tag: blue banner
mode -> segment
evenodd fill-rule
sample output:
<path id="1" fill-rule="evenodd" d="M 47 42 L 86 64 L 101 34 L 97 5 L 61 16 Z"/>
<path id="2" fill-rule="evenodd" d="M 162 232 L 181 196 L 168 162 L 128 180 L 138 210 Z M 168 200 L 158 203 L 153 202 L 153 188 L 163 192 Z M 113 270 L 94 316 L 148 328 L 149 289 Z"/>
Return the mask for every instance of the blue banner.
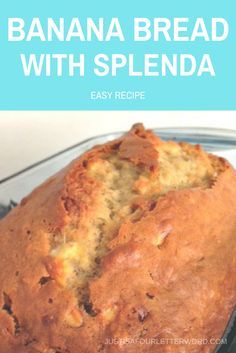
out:
<path id="1" fill-rule="evenodd" d="M 234 0 L 224 1 L 160 1 L 156 0 L 138 2 L 120 0 L 116 2 L 98 1 L 80 1 L 76 0 L 39 2 L 9 0 L 0 4 L 0 110 L 236 110 L 235 82 L 236 78 L 236 4 Z"/>

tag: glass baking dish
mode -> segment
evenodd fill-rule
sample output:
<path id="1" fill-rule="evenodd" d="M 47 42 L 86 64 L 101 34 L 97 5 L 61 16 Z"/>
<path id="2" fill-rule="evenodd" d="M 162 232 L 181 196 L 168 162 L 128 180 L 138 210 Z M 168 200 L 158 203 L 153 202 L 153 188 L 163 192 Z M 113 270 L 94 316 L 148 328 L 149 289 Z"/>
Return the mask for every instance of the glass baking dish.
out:
<path id="1" fill-rule="evenodd" d="M 118 132 L 91 138 L 81 142 L 48 158 L 36 163 L 21 171 L 0 181 L 0 218 L 2 217 L 24 197 L 28 194 L 38 185 L 65 166 L 75 158 L 95 145 L 104 143 L 119 137 L 122 134 Z M 184 141 L 195 144 L 201 144 L 205 150 L 216 154 L 226 158 L 236 167 L 236 131 L 225 129 L 201 128 L 200 127 L 190 128 L 159 128 L 153 129 L 155 133 L 165 140 L 172 139 L 178 141 Z M 226 344 L 219 346 L 215 353 L 236 353 L 236 315 L 234 313 L 226 329 L 224 338 L 228 339 Z"/>

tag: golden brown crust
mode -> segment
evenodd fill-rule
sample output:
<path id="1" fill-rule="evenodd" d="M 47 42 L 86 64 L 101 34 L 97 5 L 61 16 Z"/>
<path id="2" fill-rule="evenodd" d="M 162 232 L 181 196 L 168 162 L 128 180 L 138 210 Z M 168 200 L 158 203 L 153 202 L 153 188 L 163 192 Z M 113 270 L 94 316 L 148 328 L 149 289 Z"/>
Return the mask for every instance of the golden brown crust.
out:
<path id="1" fill-rule="evenodd" d="M 39 187 L 0 223 L 0 297 L 2 309 L 0 313 L 0 351 L 6 353 L 120 353 L 149 353 L 186 352 L 190 353 L 213 352 L 215 347 L 214 340 L 221 337 L 236 301 L 236 281 L 235 277 L 236 251 L 236 173 L 226 161 L 205 155 L 199 147 L 181 146 L 184 162 L 178 162 L 180 146 L 174 143 L 166 144 L 137 124 L 125 137 L 102 146 L 97 146 Z M 192 174 L 187 160 L 191 154 L 198 169 Z M 177 188 L 175 175 L 171 176 L 173 165 L 181 185 Z M 88 246 L 94 238 L 98 242 L 94 250 Z M 182 164 L 187 171 L 188 180 L 182 174 Z M 204 345 L 190 340 L 205 340 Z M 87 247 L 91 255 L 83 257 Z M 105 214 L 110 206 L 114 213 Z M 190 339 L 188 344 L 177 340 Z M 123 193 L 118 192 L 122 186 Z M 101 233 L 96 233 L 98 227 Z"/>

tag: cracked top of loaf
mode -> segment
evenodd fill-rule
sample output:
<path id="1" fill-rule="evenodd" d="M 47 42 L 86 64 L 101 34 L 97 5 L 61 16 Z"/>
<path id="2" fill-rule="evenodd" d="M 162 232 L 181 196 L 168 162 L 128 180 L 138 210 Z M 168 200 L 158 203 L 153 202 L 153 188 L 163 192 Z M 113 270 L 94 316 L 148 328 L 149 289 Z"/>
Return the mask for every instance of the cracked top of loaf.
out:
<path id="1" fill-rule="evenodd" d="M 193 146 L 186 143 L 164 142 L 140 124 L 136 124 L 129 132 L 119 139 L 93 148 L 36 189 L 15 209 L 0 222 L 0 306 L 0 352 L 9 353 L 120 353 L 156 353 L 190 353 L 213 352 L 217 341 L 222 335 L 236 301 L 235 255 L 236 251 L 236 173 L 227 161 L 221 158 L 205 153 L 199 145 Z M 196 339 L 205 340 L 206 344 L 195 343 Z"/>

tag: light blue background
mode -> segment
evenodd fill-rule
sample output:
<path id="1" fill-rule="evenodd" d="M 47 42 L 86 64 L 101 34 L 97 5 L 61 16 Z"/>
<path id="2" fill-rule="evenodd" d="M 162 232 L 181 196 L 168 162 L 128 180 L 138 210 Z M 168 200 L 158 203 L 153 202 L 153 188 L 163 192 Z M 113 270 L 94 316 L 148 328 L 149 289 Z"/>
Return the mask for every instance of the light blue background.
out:
<path id="1" fill-rule="evenodd" d="M 7 110 L 172 110 L 236 110 L 236 4 L 235 0 L 222 1 L 210 0 L 197 0 L 193 1 L 177 0 L 136 1 L 124 0 L 104 1 L 52 0 L 48 1 L 2 0 L 0 7 L 0 110 Z M 210 76 L 181 78 L 171 77 L 128 77 L 125 71 L 116 78 L 106 77 L 96 77 L 91 70 L 84 78 L 74 77 L 24 77 L 20 59 L 20 53 L 85 53 L 92 62 L 93 56 L 100 52 L 108 54 L 115 53 L 134 53 L 142 57 L 144 53 L 190 53 L 196 56 L 206 53 L 211 53 L 216 73 L 216 78 Z M 43 22 L 48 17 L 58 18 L 63 17 L 69 20 L 73 17 L 85 18 L 90 17 L 96 18 L 101 17 L 109 18 L 118 16 L 126 37 L 126 42 L 113 41 L 109 43 L 89 42 L 80 43 L 76 39 L 69 43 L 63 42 L 43 43 L 38 40 L 30 42 L 7 42 L 7 17 L 23 17 L 26 21 L 39 16 Z M 188 17 L 192 18 L 203 17 L 208 21 L 213 17 L 225 17 L 230 25 L 230 36 L 225 42 L 207 43 L 200 40 L 194 43 L 152 42 L 132 42 L 133 17 Z M 90 100 L 90 90 L 123 90 L 146 91 L 146 101 L 111 100 L 97 101 Z"/>

